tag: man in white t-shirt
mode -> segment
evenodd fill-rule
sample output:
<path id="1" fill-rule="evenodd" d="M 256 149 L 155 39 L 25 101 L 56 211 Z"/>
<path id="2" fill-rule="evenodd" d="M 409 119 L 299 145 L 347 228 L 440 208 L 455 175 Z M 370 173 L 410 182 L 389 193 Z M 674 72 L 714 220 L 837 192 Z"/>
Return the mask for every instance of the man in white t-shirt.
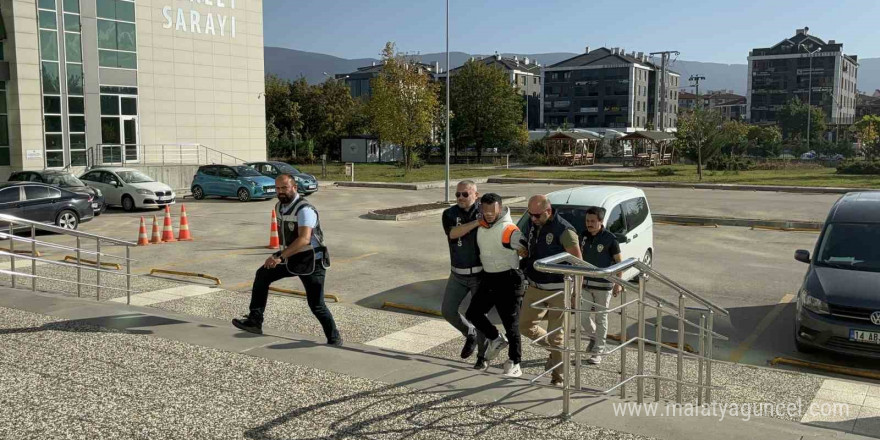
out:
<path id="1" fill-rule="evenodd" d="M 274 282 L 284 278 L 298 276 L 302 282 L 305 289 L 309 307 L 321 324 L 329 345 L 342 346 L 342 339 L 336 327 L 333 317 L 324 300 L 324 285 L 326 270 L 329 266 L 329 254 L 324 242 L 323 233 L 316 209 L 296 193 L 297 186 L 294 178 L 286 173 L 276 177 L 276 190 L 279 201 L 275 207 L 281 241 L 284 245 L 284 249 L 270 256 L 256 274 L 252 290 L 249 315 L 232 320 L 233 325 L 240 329 L 253 333 L 261 334 L 269 286 Z"/>

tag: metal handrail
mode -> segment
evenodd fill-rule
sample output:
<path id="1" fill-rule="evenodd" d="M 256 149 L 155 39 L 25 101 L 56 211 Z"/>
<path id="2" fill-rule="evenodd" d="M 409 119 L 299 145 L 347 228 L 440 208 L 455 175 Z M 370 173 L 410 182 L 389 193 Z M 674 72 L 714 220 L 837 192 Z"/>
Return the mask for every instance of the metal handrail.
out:
<path id="1" fill-rule="evenodd" d="M 185 164 L 202 165 L 216 162 L 211 158 L 219 158 L 219 163 L 231 162 L 232 165 L 242 164 L 248 161 L 219 150 L 214 149 L 199 143 L 149 144 L 108 144 L 97 144 L 93 147 L 89 147 L 86 154 L 89 168 L 110 164 L 139 164 L 143 165 L 158 164 Z M 105 148 L 119 148 L 118 160 L 105 160 Z M 134 160 L 126 159 L 125 148 L 134 145 L 138 150 L 138 158 Z"/>
<path id="2" fill-rule="evenodd" d="M 562 312 L 562 326 L 547 333 L 562 332 L 566 334 L 561 347 L 543 346 L 548 350 L 562 353 L 563 361 L 538 375 L 532 382 L 563 365 L 563 413 L 569 416 L 570 396 L 572 391 L 584 391 L 581 385 L 581 356 L 586 354 L 581 348 L 581 315 L 620 314 L 620 345 L 602 355 L 620 352 L 620 381 L 603 394 L 607 394 L 619 388 L 621 397 L 626 397 L 626 384 L 634 380 L 637 384 L 637 401 L 642 404 L 644 397 L 644 379 L 654 379 L 655 401 L 660 400 L 660 380 L 669 380 L 676 383 L 676 401 L 682 404 L 682 386 L 697 386 L 697 404 L 702 405 L 704 392 L 706 401 L 711 401 L 711 390 L 719 387 L 712 386 L 712 342 L 714 337 L 728 339 L 713 330 L 714 314 L 730 315 L 727 310 L 682 286 L 649 266 L 634 258 L 630 258 L 606 268 L 598 268 L 568 253 L 562 253 L 538 260 L 534 264 L 535 269 L 542 272 L 564 275 L 564 289 L 530 304 L 532 308 Z M 633 284 L 614 275 L 632 268 L 639 270 L 637 292 L 639 297 L 628 302 L 626 288 L 620 293 L 620 306 L 609 307 L 584 300 L 588 305 L 601 306 L 602 310 L 583 309 L 581 296 L 585 277 L 606 279 L 621 286 L 633 288 Z M 675 290 L 679 296 L 677 305 L 647 291 L 647 282 L 650 277 Z M 675 379 L 660 376 L 663 349 L 675 353 L 677 361 L 677 374 Z M 685 324 L 698 328 L 699 348 L 697 354 L 686 352 L 685 347 Z M 698 376 L 696 384 L 684 381 L 684 357 L 698 360 Z M 626 348 L 637 344 L 637 370 L 635 375 L 627 377 Z M 701 304 L 699 325 L 687 320 L 685 302 L 688 299 Z M 627 339 L 627 307 L 637 307 L 638 315 L 635 319 L 638 335 Z M 645 344 L 654 345 L 655 361 L 655 375 L 645 374 Z M 677 346 L 668 346 L 661 341 L 663 328 L 678 333 Z M 663 326 L 663 316 L 668 308 L 669 314 L 678 321 L 678 330 L 672 330 Z M 571 314 L 576 321 L 574 349 L 570 348 Z M 652 325 L 646 321 L 646 307 L 656 311 L 656 322 Z M 563 294 L 563 307 L 548 305 L 549 300 Z M 570 385 L 570 371 L 572 354 L 576 366 L 573 389 Z M 655 340 L 646 339 L 646 324 L 654 327 Z M 532 343 L 541 346 L 541 337 Z"/>
<path id="3" fill-rule="evenodd" d="M 0 231 L 0 239 L 9 239 L 20 242 L 29 243 L 35 243 L 38 245 L 58 249 L 72 251 L 79 251 L 79 252 L 91 255 L 98 255 L 126 261 L 132 261 L 136 262 L 140 260 L 115 255 L 102 252 L 98 252 L 81 249 L 71 246 L 67 246 L 25 237 L 20 237 L 6 233 Z"/>
<path id="4" fill-rule="evenodd" d="M 136 246 L 136 243 L 126 241 L 104 236 L 82 232 L 82 231 L 67 229 L 43 223 L 20 218 L 6 214 L 0 214 L 0 221 L 3 221 L 36 227 L 38 229 L 55 233 L 83 238 L 99 240 L 123 246 Z"/>

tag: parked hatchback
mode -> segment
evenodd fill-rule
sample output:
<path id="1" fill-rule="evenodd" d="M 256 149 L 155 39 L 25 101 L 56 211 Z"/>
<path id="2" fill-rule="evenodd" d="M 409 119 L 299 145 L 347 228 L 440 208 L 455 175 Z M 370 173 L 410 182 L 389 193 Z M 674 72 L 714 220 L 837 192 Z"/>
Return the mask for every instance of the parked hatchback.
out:
<path id="1" fill-rule="evenodd" d="M 846 354 L 880 358 L 880 268 L 880 191 L 849 193 L 840 198 L 831 209 L 815 247 L 813 257 L 808 250 L 796 250 L 795 260 L 810 264 L 798 295 L 795 328 L 795 340 L 798 350 L 808 352 L 818 348 Z"/>
<path id="2" fill-rule="evenodd" d="M 89 195 L 93 197 L 92 206 L 95 216 L 100 215 L 106 208 L 105 200 L 100 189 L 90 187 L 73 175 L 64 171 L 56 170 L 44 170 L 40 171 L 21 171 L 13 173 L 7 181 L 14 182 L 36 182 L 49 184 L 76 193 L 80 193 Z"/>
<path id="3" fill-rule="evenodd" d="M 101 190 L 104 195 L 106 204 L 110 206 L 120 206 L 127 211 L 131 211 L 137 208 L 161 208 L 175 203 L 176 196 L 171 187 L 154 179 L 138 170 L 130 168 L 107 167 L 90 170 L 81 176 L 80 179 Z"/>
<path id="4" fill-rule="evenodd" d="M 94 216 L 92 206 L 93 197 L 87 194 L 76 193 L 47 184 L 31 182 L 11 182 L 0 184 L 0 213 L 38 222 L 53 224 L 59 227 L 73 230 L 77 229 L 80 223 L 90 221 Z M 0 222 L 0 225 L 9 225 L 5 222 Z"/>
<path id="5" fill-rule="evenodd" d="M 553 192 L 547 195 L 555 212 L 574 226 L 580 237 L 585 231 L 586 210 L 591 207 L 600 207 L 606 210 L 604 226 L 617 237 L 621 248 L 622 259 L 636 258 L 651 266 L 654 258 L 653 223 L 649 205 L 643 191 L 637 188 L 617 186 L 585 186 Z M 530 220 L 527 212 L 518 222 L 520 229 L 525 231 Z M 635 278 L 639 272 L 635 269 L 631 269 L 624 274 L 625 279 Z"/>
<path id="6" fill-rule="evenodd" d="M 274 179 L 281 174 L 289 174 L 293 177 L 297 184 L 297 192 L 303 195 L 310 195 L 318 190 L 318 183 L 316 178 L 309 174 L 303 173 L 289 164 L 283 162 L 273 161 L 265 162 L 251 162 L 244 164 L 256 170 L 263 175 Z"/>
<path id="7" fill-rule="evenodd" d="M 199 167 L 192 184 L 191 189 L 194 198 L 200 200 L 208 196 L 235 197 L 244 202 L 254 199 L 266 199 L 274 197 L 276 193 L 275 180 L 259 173 L 255 169 L 245 165 L 232 166 L 220 165 L 208 165 Z"/>

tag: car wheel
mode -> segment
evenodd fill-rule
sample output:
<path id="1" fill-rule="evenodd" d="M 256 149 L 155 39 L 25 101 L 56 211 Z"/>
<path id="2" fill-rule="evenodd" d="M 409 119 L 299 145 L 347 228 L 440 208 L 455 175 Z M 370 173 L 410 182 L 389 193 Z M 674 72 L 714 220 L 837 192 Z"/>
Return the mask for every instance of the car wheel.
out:
<path id="1" fill-rule="evenodd" d="M 134 210 L 135 209 L 135 205 L 134 201 L 132 197 L 128 195 L 124 195 L 122 198 L 122 206 L 125 211 L 130 212 Z"/>
<path id="2" fill-rule="evenodd" d="M 242 202 L 246 202 L 250 200 L 251 198 L 250 192 L 245 188 L 242 188 L 237 191 L 238 199 Z"/>
<path id="3" fill-rule="evenodd" d="M 78 228 L 79 220 L 77 214 L 73 211 L 69 210 L 65 210 L 58 214 L 55 222 L 56 226 L 65 229 L 71 230 L 75 230 Z"/>
<path id="4" fill-rule="evenodd" d="M 203 189 L 199 186 L 197 185 L 192 188 L 192 194 L 195 200 L 200 200 L 204 199 L 205 195 Z"/>

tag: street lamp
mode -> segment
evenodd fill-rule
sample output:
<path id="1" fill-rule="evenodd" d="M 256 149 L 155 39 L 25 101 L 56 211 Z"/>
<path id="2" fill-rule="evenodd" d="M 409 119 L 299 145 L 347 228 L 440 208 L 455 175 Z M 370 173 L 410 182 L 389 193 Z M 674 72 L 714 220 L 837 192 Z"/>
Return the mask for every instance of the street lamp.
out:
<path id="1" fill-rule="evenodd" d="M 450 116 L 450 77 L 451 73 L 450 68 L 449 39 L 449 0 L 446 0 L 446 93 L 445 126 L 446 130 L 445 143 L 445 197 L 446 204 L 450 202 L 450 153 L 450 128 L 449 124 Z"/>
<path id="2" fill-rule="evenodd" d="M 822 47 L 818 48 L 814 51 L 810 52 L 808 48 L 807 48 L 803 43 L 799 44 L 799 48 L 802 47 L 806 50 L 809 55 L 808 98 L 808 114 L 807 137 L 807 151 L 810 151 L 811 125 L 811 120 L 812 108 L 811 104 L 812 90 L 812 62 L 814 54 L 822 50 Z"/>

